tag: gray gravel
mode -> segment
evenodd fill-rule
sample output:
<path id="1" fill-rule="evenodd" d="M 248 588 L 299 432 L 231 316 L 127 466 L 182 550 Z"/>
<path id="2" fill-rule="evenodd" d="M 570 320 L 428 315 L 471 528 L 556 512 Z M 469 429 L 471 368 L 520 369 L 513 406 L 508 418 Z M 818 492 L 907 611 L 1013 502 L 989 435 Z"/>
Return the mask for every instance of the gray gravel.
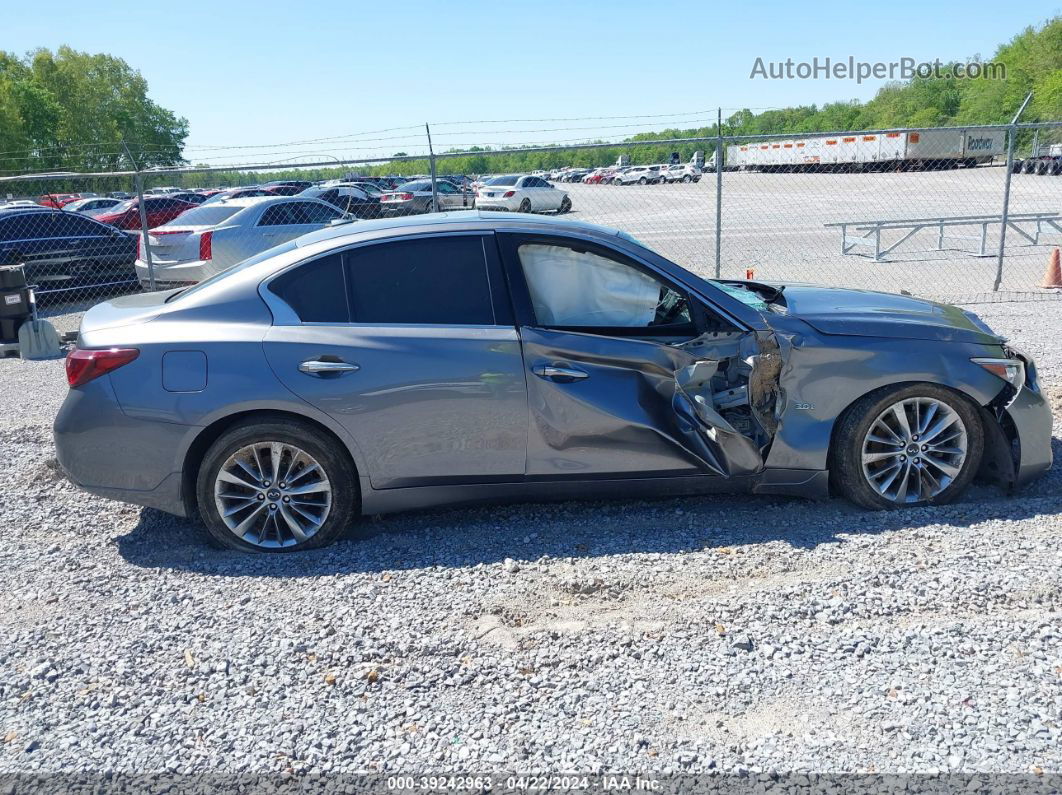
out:
<path id="1" fill-rule="evenodd" d="M 1013 499 L 979 487 L 960 505 L 869 514 L 836 499 L 825 504 L 752 497 L 710 497 L 654 501 L 515 505 L 417 513 L 366 521 L 332 548 L 296 556 L 250 556 L 212 550 L 190 522 L 84 495 L 65 482 L 55 467 L 48 425 L 65 391 L 61 362 L 0 361 L 0 516 L 0 581 L 5 605 L 0 620 L 0 771 L 42 771 L 335 773 L 341 771 L 783 771 L 1060 771 L 1062 761 L 1062 469 Z M 1053 303 L 975 306 L 991 324 L 1036 356 L 1057 404 L 1062 393 L 1062 315 Z"/>

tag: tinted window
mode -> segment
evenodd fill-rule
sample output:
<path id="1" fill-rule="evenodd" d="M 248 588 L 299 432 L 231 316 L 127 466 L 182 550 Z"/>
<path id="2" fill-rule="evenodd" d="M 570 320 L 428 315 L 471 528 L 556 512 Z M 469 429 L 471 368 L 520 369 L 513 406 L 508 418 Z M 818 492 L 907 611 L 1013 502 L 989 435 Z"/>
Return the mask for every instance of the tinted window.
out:
<path id="1" fill-rule="evenodd" d="M 424 324 L 491 325 L 495 322 L 481 236 L 444 236 L 433 238 L 385 243 L 353 249 L 347 255 L 351 310 L 353 322 L 385 324 Z"/>
<path id="2" fill-rule="evenodd" d="M 342 213 L 333 208 L 322 203 L 312 202 L 300 203 L 298 205 L 299 218 L 306 218 L 299 222 L 304 223 L 323 224 L 340 217 Z"/>
<path id="3" fill-rule="evenodd" d="M 431 187 L 430 182 L 422 181 L 417 181 L 413 182 L 408 182 L 399 186 L 398 190 L 402 192 L 409 192 L 430 191 Z"/>
<path id="4" fill-rule="evenodd" d="M 514 186 L 519 178 L 519 175 L 508 175 L 506 176 L 502 176 L 491 178 L 485 183 L 490 186 Z"/>
<path id="5" fill-rule="evenodd" d="M 284 203 L 271 206 L 267 208 L 257 226 L 263 226 L 284 225 L 294 223 L 290 210 L 290 203 Z"/>
<path id="6" fill-rule="evenodd" d="M 29 232 L 28 218 L 14 217 L 0 218 L 0 241 L 8 241 L 24 239 L 36 237 Z"/>
<path id="7" fill-rule="evenodd" d="M 304 264 L 286 272 L 271 282 L 268 288 L 289 305 L 303 322 L 345 323 L 349 321 L 341 254 L 334 254 Z"/>
<path id="8" fill-rule="evenodd" d="M 96 237 L 103 236 L 106 230 L 99 225 L 81 216 L 71 213 L 63 213 L 54 215 L 53 235 L 60 237 Z"/>

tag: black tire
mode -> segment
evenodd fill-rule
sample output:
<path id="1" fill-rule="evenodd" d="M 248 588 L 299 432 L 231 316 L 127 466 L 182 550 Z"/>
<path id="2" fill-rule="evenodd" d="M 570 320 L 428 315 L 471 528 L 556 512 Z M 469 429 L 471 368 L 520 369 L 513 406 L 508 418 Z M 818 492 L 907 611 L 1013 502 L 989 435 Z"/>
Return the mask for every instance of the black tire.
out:
<path id="1" fill-rule="evenodd" d="M 522 213 L 531 213 L 531 204 L 529 199 L 525 198 L 521 202 L 519 206 L 518 211 Z"/>
<path id="2" fill-rule="evenodd" d="M 646 185 L 647 181 L 646 177 L 641 177 L 638 181 L 640 185 Z"/>
<path id="3" fill-rule="evenodd" d="M 831 452 L 831 483 L 836 494 L 842 495 L 857 505 L 876 510 L 918 507 L 933 504 L 946 504 L 958 498 L 973 479 L 980 465 L 984 442 L 984 431 L 978 410 L 968 399 L 951 390 L 934 384 L 924 383 L 878 389 L 860 399 L 844 413 L 835 432 Z M 927 499 L 912 502 L 898 503 L 881 495 L 871 486 L 863 472 L 862 456 L 863 442 L 876 419 L 892 405 L 902 400 L 921 397 L 929 398 L 945 404 L 956 412 L 966 429 L 967 454 L 958 474 L 941 492 Z"/>
<path id="4" fill-rule="evenodd" d="M 253 419 L 239 423 L 226 431 L 209 447 L 202 460 L 196 483 L 196 496 L 199 513 L 211 542 L 223 548 L 257 552 L 291 552 L 322 547 L 334 542 L 344 531 L 358 513 L 360 503 L 356 474 L 347 454 L 334 439 L 310 424 L 291 419 Z M 241 448 L 254 443 L 274 441 L 298 447 L 313 457 L 323 469 L 332 489 L 331 507 L 323 525 L 304 542 L 278 548 L 261 547 L 237 537 L 224 523 L 215 504 L 214 485 L 219 472 L 228 458 Z"/>
<path id="5" fill-rule="evenodd" d="M 1036 169 L 1036 174 L 1042 176 L 1047 174 L 1048 169 L 1048 165 L 1046 161 L 1042 160 L 1037 162 Z"/>
<path id="6" fill-rule="evenodd" d="M 566 195 L 562 200 L 562 201 L 558 210 L 558 214 L 565 214 L 570 212 L 572 206 L 570 198 Z"/>
<path id="7" fill-rule="evenodd" d="M 687 174 L 682 177 L 682 182 L 685 183 L 689 183 L 693 180 L 692 179 L 691 175 Z"/>
<path id="8" fill-rule="evenodd" d="M 1036 165 L 1035 161 L 1031 159 L 1026 159 L 1028 160 L 1023 161 L 1022 168 L 1023 173 L 1030 174 L 1034 172 Z"/>

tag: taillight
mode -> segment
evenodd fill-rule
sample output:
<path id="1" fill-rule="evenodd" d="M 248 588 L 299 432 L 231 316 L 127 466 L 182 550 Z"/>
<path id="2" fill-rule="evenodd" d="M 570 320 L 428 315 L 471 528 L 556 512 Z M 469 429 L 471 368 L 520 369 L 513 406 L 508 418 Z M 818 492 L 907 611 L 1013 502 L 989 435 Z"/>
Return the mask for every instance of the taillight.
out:
<path id="1" fill-rule="evenodd" d="M 206 231 L 201 234 L 199 241 L 199 260 L 208 260 L 212 259 L 212 231 Z"/>
<path id="2" fill-rule="evenodd" d="M 138 237 L 137 248 L 137 258 L 142 261 L 145 260 L 144 249 L 144 236 L 142 232 Z"/>
<path id="3" fill-rule="evenodd" d="M 508 191 L 503 194 L 503 198 L 510 198 L 514 196 L 515 195 L 515 191 Z"/>
<path id="4" fill-rule="evenodd" d="M 403 201 L 409 201 L 413 199 L 413 194 L 409 193 L 402 193 L 397 195 L 396 199 Z"/>
<path id="5" fill-rule="evenodd" d="M 74 349 L 68 355 L 65 361 L 68 384 L 72 388 L 81 386 L 97 378 L 121 367 L 135 360 L 139 355 L 139 350 L 134 348 L 112 348 L 103 350 Z"/>

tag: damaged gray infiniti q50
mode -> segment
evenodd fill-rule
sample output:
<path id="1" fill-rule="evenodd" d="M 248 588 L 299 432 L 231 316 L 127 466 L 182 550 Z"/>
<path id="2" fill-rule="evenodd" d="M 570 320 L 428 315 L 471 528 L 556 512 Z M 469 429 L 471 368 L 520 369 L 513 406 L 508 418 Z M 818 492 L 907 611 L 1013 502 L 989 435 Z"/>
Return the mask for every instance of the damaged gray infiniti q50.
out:
<path id="1" fill-rule="evenodd" d="M 71 389 L 54 425 L 59 460 L 70 479 L 96 494 L 202 519 L 214 541 L 237 549 L 296 550 L 334 541 L 355 516 L 473 500 L 702 493 L 726 490 L 821 497 L 833 492 L 872 509 L 955 500 L 977 474 L 1013 489 L 1050 468 L 1051 417 L 1032 362 L 967 311 L 906 296 L 809 286 L 707 281 L 670 262 L 622 232 L 559 219 L 472 212 L 360 223 L 319 231 L 272 249 L 190 289 L 119 298 L 89 310 L 66 366 Z"/>

